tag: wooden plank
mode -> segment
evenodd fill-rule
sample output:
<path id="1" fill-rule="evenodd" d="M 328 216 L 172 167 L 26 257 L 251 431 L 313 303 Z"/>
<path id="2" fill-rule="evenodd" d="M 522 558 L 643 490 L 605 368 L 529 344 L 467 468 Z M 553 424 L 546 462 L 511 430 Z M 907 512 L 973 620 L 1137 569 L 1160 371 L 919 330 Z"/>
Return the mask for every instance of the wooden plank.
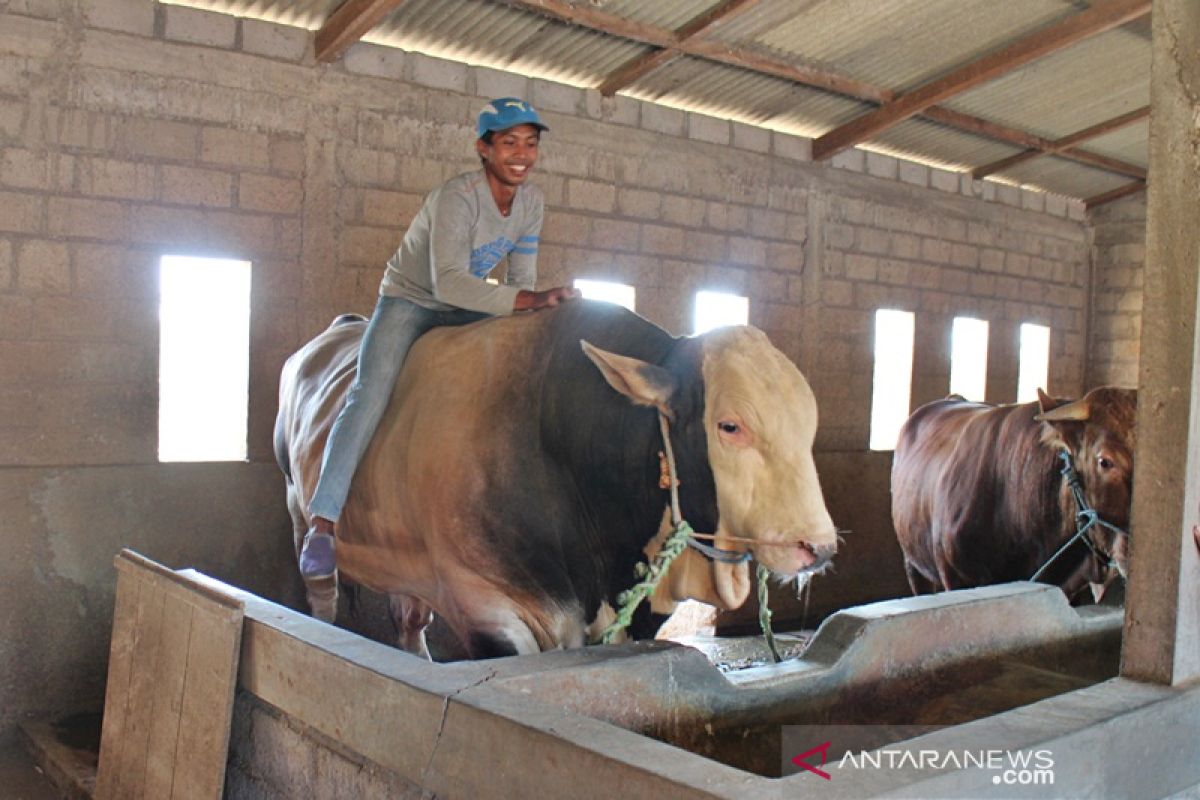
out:
<path id="1" fill-rule="evenodd" d="M 134 800 L 146 797 L 144 784 L 146 763 L 151 740 L 150 733 L 153 709 L 148 700 L 158 676 L 159 637 L 162 624 L 164 595 L 162 591 L 150 582 L 140 581 L 136 614 L 135 644 L 132 651 L 131 678 L 125 708 L 125 740 L 121 749 L 119 788 L 118 797 Z"/>
<path id="2" fill-rule="evenodd" d="M 827 159 L 847 148 L 856 145 L 942 101 L 1001 76 L 1032 61 L 1142 16 L 1150 11 L 1150 0 L 1108 0 L 1094 3 L 1088 10 L 1071 16 L 973 61 L 904 95 L 815 139 L 812 148 L 814 161 Z"/>
<path id="3" fill-rule="evenodd" d="M 388 14 L 401 5 L 404 0 L 345 0 L 330 16 L 315 35 L 315 57 L 318 62 L 330 62 L 336 59 Z"/>
<path id="4" fill-rule="evenodd" d="M 150 798 L 172 798 L 175 775 L 175 749 L 173 745 L 180 737 L 181 719 L 180 710 L 185 691 L 185 671 L 188 652 L 187 648 L 193 621 L 193 608 L 181 599 L 169 597 L 164 591 L 163 625 L 159 639 L 158 660 L 154 671 L 158 678 L 147 701 L 152 710 L 150 732 L 151 745 L 148 749 L 145 776 L 145 795 Z"/>
<path id="5" fill-rule="evenodd" d="M 118 751 L 126 741 L 125 728 L 125 716 L 133 663 L 132 653 L 136 636 L 137 621 L 136 617 L 137 597 L 141 581 L 118 578 L 115 607 L 99 758 L 102 764 L 119 765 L 121 756 Z M 121 776 L 120 770 L 114 767 L 99 771 L 97 776 L 96 798 L 118 797 L 117 784 Z"/>
<path id="6" fill-rule="evenodd" d="M 97 800 L 151 798 L 218 798 L 222 797 L 243 616 L 242 603 L 125 550 L 118 557 L 117 598 L 96 792 Z"/>
<path id="7" fill-rule="evenodd" d="M 181 698 L 180 717 L 189 722 L 180 731 L 174 750 L 176 767 L 174 790 L 169 797 L 179 800 L 191 798 L 220 798 L 223 792 L 225 764 L 228 752 L 242 628 L 241 613 L 232 614 L 229 609 L 222 609 L 222 613 L 195 615 L 186 652 L 185 683 L 187 690 Z"/>

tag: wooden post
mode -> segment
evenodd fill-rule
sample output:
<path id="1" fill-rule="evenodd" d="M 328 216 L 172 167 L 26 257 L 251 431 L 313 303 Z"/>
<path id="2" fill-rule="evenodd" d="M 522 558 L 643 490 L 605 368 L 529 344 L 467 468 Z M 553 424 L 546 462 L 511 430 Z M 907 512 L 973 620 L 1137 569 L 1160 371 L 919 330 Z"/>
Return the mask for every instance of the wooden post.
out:
<path id="1" fill-rule="evenodd" d="M 1200 556 L 1193 541 L 1193 527 L 1200 523 L 1200 375 L 1197 371 L 1200 259 L 1200 54 L 1200 4 L 1194 0 L 1155 0 L 1152 12 L 1153 42 L 1151 97 L 1150 175 L 1139 389 L 1137 457 L 1133 498 L 1132 547 L 1121 674 L 1136 680 L 1175 685 L 1200 676 Z"/>

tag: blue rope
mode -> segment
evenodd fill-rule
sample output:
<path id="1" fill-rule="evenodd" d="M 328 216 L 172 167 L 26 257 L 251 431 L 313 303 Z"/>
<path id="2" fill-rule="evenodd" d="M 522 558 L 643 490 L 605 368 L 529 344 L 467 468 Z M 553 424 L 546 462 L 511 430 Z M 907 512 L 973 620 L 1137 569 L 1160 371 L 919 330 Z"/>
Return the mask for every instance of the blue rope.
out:
<path id="1" fill-rule="evenodd" d="M 721 563 L 734 564 L 745 563 L 753 557 L 749 551 L 740 552 L 722 549 L 705 544 L 693 537 L 689 537 L 687 545 L 710 558 Z"/>
<path id="2" fill-rule="evenodd" d="M 1098 525 L 1118 534 L 1129 536 L 1128 532 L 1102 519 L 1096 510 L 1089 506 L 1084 496 L 1082 487 L 1073 466 L 1069 451 L 1063 449 L 1057 455 L 1063 463 L 1060 473 L 1066 481 L 1075 501 L 1077 510 L 1075 515 L 1077 528 L 1076 532 L 1031 576 L 1030 581 L 1036 581 L 1051 564 L 1056 560 L 1076 541 L 1082 537 L 1084 542 L 1096 557 L 1102 559 L 1111 567 L 1114 563 L 1110 556 L 1100 551 L 1090 537 L 1084 535 L 1093 527 Z"/>

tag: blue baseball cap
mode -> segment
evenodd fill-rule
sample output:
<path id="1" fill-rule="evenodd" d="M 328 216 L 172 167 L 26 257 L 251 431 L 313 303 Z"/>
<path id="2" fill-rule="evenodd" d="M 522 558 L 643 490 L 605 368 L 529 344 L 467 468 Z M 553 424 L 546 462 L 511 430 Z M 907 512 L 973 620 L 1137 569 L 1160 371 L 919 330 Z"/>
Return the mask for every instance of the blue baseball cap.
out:
<path id="1" fill-rule="evenodd" d="M 479 138 L 490 132 L 502 131 L 523 124 L 531 124 L 543 132 L 549 129 L 542 123 L 536 110 L 528 103 L 518 98 L 506 97 L 490 101 L 481 111 L 478 118 L 477 129 Z"/>

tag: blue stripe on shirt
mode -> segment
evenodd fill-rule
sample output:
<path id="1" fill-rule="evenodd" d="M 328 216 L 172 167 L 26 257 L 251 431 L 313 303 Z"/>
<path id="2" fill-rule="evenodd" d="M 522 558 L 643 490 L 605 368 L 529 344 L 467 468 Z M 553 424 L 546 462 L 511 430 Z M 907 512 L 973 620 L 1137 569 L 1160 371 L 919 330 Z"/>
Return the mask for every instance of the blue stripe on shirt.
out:
<path id="1" fill-rule="evenodd" d="M 535 255 L 538 251 L 536 247 L 528 248 L 530 247 L 514 247 L 512 252 L 519 254 L 526 255 Z"/>

